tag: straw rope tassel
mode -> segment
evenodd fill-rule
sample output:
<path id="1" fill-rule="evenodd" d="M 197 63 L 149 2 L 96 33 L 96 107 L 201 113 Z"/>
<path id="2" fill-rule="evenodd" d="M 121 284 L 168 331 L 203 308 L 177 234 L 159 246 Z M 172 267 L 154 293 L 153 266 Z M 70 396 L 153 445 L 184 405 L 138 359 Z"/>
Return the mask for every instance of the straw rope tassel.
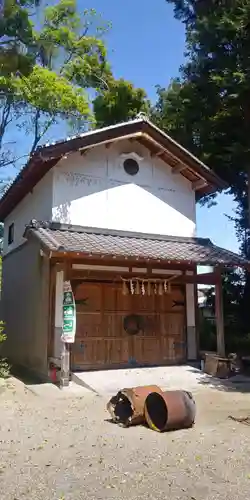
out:
<path id="1" fill-rule="evenodd" d="M 127 285 L 125 281 L 123 281 L 122 292 L 122 293 L 124 296 L 128 295 L 128 290 Z"/>
<path id="2" fill-rule="evenodd" d="M 140 284 L 138 280 L 136 282 L 135 293 L 136 295 L 140 295 Z"/>

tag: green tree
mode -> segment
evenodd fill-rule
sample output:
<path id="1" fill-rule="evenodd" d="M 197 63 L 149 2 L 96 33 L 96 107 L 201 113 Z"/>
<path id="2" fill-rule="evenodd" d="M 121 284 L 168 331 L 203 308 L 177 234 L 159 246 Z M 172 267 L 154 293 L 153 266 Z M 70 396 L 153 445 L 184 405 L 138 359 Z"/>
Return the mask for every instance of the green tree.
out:
<path id="1" fill-rule="evenodd" d="M 13 156 L 8 146 L 4 146 L 4 137 L 10 123 L 19 116 L 20 104 L 17 100 L 15 94 L 15 90 L 11 84 L 10 79 L 13 79 L 13 75 L 28 75 L 31 70 L 34 63 L 34 56 L 27 49 L 33 42 L 33 32 L 32 23 L 29 17 L 32 7 L 36 7 L 40 2 L 36 0 L 5 0 L 2 5 L 0 20 L 0 154 L 0 167 L 8 166 L 13 160 Z M 16 105 L 14 111 L 14 104 Z"/>
<path id="2" fill-rule="evenodd" d="M 14 161 L 13 155 L 4 146 L 3 141 L 14 121 L 17 127 L 22 127 L 33 139 L 29 153 L 32 154 L 49 129 L 62 121 L 67 121 L 72 126 L 80 128 L 93 125 L 93 119 L 88 92 L 90 88 L 100 91 L 111 73 L 107 60 L 105 44 L 103 38 L 108 26 L 99 18 L 94 10 L 78 12 L 75 0 L 61 0 L 56 4 L 45 9 L 41 29 L 35 30 L 29 8 L 33 2 L 22 1 L 18 2 L 18 16 L 13 15 L 12 28 L 9 27 L 9 11 L 5 9 L 0 39 L 3 43 L 3 70 L 0 77 L 0 91 L 1 99 L 0 106 L 2 129 L 0 148 L 2 156 L 2 164 L 8 164 Z M 20 59 L 8 66 L 5 56 L 13 45 Z M 11 12 L 15 12 L 15 2 L 10 1 L 9 7 Z M 18 28 L 20 24 L 24 26 L 22 30 Z"/>
<path id="3" fill-rule="evenodd" d="M 149 114 L 150 104 L 143 89 L 134 87 L 133 84 L 123 79 L 116 80 L 112 78 L 108 78 L 107 84 L 95 99 L 93 103 L 93 108 L 95 117 L 96 125 L 100 127 L 114 124 L 134 118 L 140 111 Z"/>
<path id="4" fill-rule="evenodd" d="M 188 149 L 192 151 L 200 157 L 204 157 L 204 153 L 200 147 L 200 141 L 197 140 L 199 132 L 196 129 L 196 123 L 201 109 L 197 106 L 193 106 L 192 99 L 192 85 L 188 82 L 183 82 L 179 79 L 174 79 L 167 89 L 157 86 L 157 99 L 156 103 L 151 110 L 151 117 L 155 123 L 156 122 L 159 127 L 165 130 L 179 142 Z"/>
<path id="5" fill-rule="evenodd" d="M 172 122 L 172 134 L 179 133 L 177 129 L 180 122 L 185 123 L 182 133 L 182 142 L 188 145 L 195 153 L 199 153 L 209 166 L 226 179 L 231 186 L 231 192 L 238 203 L 242 203 L 248 192 L 248 177 L 250 170 L 249 128 L 250 122 L 249 103 L 250 77 L 250 2 L 243 0 L 227 0 L 223 1 L 211 0 L 207 2 L 195 2 L 191 0 L 166 0 L 174 5 L 176 17 L 184 23 L 186 29 L 187 55 L 188 61 L 181 69 L 181 79 L 171 86 L 166 93 L 161 88 L 160 95 L 166 112 L 170 111 Z M 177 98 L 179 105 L 174 112 L 174 108 Z M 175 91 L 173 96 L 173 87 Z"/>
<path id="6" fill-rule="evenodd" d="M 34 57 L 25 49 L 33 43 L 33 25 L 29 16 L 33 13 L 32 9 L 38 6 L 40 2 L 39 0 L 4 0 L 2 3 L 2 9 L 0 19 L 0 63 L 1 75 L 9 76 L 12 73 L 19 71 L 23 74 L 27 74 L 31 68 Z"/>
<path id="7" fill-rule="evenodd" d="M 244 274 L 241 270 L 229 270 L 225 271 L 222 277 L 223 302 L 224 308 L 224 320 L 225 332 L 226 352 L 239 352 L 243 354 L 249 353 L 250 349 L 250 341 L 249 330 L 245 328 L 244 314 L 242 314 L 244 290 Z M 211 350 L 216 349 L 216 330 L 215 323 L 204 318 L 200 325 L 200 336 L 201 348 L 203 349 Z M 214 288 L 210 288 L 206 293 L 206 307 L 210 308 L 215 316 L 215 297 Z"/>
<path id="8" fill-rule="evenodd" d="M 213 0 L 197 2 L 193 0 L 166 0 L 174 6 L 175 16 L 184 23 L 186 30 L 186 61 L 181 69 L 180 78 L 173 82 L 168 89 L 158 89 L 158 101 L 152 112 L 153 119 L 164 127 L 179 141 L 202 159 L 219 175 L 229 182 L 230 186 L 229 192 L 233 195 L 238 207 L 234 219 L 236 230 L 242 253 L 250 258 L 250 233 L 249 229 L 250 219 L 250 147 L 249 138 L 250 116 L 249 110 L 250 76 L 250 2 L 243 0 L 229 0 L 221 1 Z M 245 290 L 243 296 L 245 324 L 249 326 L 250 320 L 249 302 L 250 298 L 250 280 L 247 274 Z"/>

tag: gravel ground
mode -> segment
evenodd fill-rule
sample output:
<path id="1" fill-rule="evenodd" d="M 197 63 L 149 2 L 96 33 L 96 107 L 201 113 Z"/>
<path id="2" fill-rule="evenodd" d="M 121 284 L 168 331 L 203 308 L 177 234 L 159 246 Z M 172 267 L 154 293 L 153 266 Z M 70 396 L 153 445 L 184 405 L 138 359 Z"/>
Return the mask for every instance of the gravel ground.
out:
<path id="1" fill-rule="evenodd" d="M 195 395 L 198 408 L 197 423 L 193 429 L 171 433 L 159 434 L 142 427 L 124 429 L 109 422 L 105 407 L 107 400 L 88 392 L 82 397 L 71 397 L 57 399 L 38 397 L 14 380 L 11 387 L 0 393 L 0 473 L 1 497 L 5 500 L 44 500 L 151 499 L 214 500 L 249 499 L 250 483 L 250 464 L 249 460 L 250 438 L 250 427 L 228 419 L 228 415 L 245 416 L 250 413 L 250 395 L 236 392 L 224 392 L 205 387 L 198 390 Z"/>

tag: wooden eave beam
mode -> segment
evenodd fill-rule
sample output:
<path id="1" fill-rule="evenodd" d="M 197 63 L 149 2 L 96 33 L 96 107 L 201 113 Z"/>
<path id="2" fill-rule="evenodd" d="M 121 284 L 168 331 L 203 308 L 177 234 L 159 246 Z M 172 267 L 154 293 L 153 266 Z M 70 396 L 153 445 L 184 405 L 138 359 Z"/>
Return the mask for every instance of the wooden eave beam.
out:
<path id="1" fill-rule="evenodd" d="M 164 155 L 166 152 L 164 149 L 160 149 L 159 151 L 155 153 L 156 158 L 157 157 L 160 157 Z"/>
<path id="2" fill-rule="evenodd" d="M 90 147 L 79 150 L 81 156 L 84 156 L 85 155 L 93 149 L 94 148 L 90 146 Z"/>
<path id="3" fill-rule="evenodd" d="M 180 261 L 153 259 L 142 257 L 136 258 L 132 256 L 117 256 L 94 254 L 88 254 L 81 252 L 51 251 L 45 244 L 41 244 L 41 248 L 45 255 L 53 261 L 60 263 L 68 261 L 71 261 L 71 264 L 77 264 L 81 263 L 93 265 L 98 265 L 126 267 L 138 267 L 160 269 L 166 270 L 191 271 L 196 272 L 197 266 L 212 266 L 214 269 L 214 273 L 207 273 L 197 274 L 197 278 L 194 282 L 192 276 L 187 278 L 191 278 L 191 283 L 204 284 L 212 284 L 218 282 L 211 276 L 218 276 L 218 270 L 228 269 L 238 267 L 242 269 L 246 269 L 250 273 L 250 264 L 246 263 L 240 265 L 235 263 L 227 264 L 226 266 L 220 265 L 216 266 L 214 263 L 208 262 L 203 262 L 197 263 L 189 261 Z"/>
<path id="4" fill-rule="evenodd" d="M 121 276 L 126 278 L 131 279 L 136 277 L 142 280 L 144 279 L 148 279 L 152 281 L 161 279 L 165 280 L 171 279 L 171 284 L 195 284 L 216 285 L 218 282 L 218 278 L 215 273 L 210 273 L 202 275 L 187 275 L 183 274 L 174 276 L 171 272 L 169 274 L 159 275 L 161 274 L 153 275 L 150 271 L 144 274 L 140 274 L 136 275 L 136 273 L 130 271 L 126 272 L 112 271 L 106 271 L 90 269 L 91 270 L 86 269 L 82 270 L 72 269 L 71 274 L 72 279 L 96 279 L 94 280 L 103 279 L 111 279 L 119 281 Z"/>
<path id="5" fill-rule="evenodd" d="M 162 268 L 167 268 L 170 266 L 174 266 L 176 269 L 181 266 L 184 269 L 189 270 L 193 270 L 197 264 L 190 261 L 170 260 L 154 259 L 142 257 L 126 256 L 121 256 L 89 253 L 73 251 L 69 252 L 67 251 L 59 250 L 57 251 L 51 251 L 51 258 L 58 259 L 70 259 L 75 261 L 84 260 L 92 263 L 93 260 L 98 261 L 100 265 L 100 263 L 113 263 L 113 265 L 126 265 L 128 262 L 132 264 L 136 267 L 140 263 L 145 267 L 146 264 L 154 267 L 158 265 Z"/>
<path id="6" fill-rule="evenodd" d="M 77 265 L 81 264 L 93 266 L 95 265 L 99 266 L 122 267 L 143 269 L 147 269 L 149 273 L 153 269 L 157 270 L 162 269 L 165 271 L 168 270 L 173 274 L 173 270 L 174 271 L 182 272 L 189 271 L 195 272 L 196 268 L 194 265 L 176 264 L 171 263 L 166 265 L 163 263 L 156 262 L 152 262 L 152 260 L 143 261 L 127 260 L 113 260 L 89 258 L 83 259 L 72 259 L 72 265 Z"/>
<path id="7" fill-rule="evenodd" d="M 172 173 L 174 174 L 178 174 L 182 172 L 188 168 L 185 164 L 181 163 L 178 163 L 176 166 L 172 167 Z"/>
<path id="8" fill-rule="evenodd" d="M 207 185 L 208 187 L 208 182 L 204 179 L 199 179 L 196 181 L 192 182 L 192 189 L 195 191 L 197 191 L 206 187 Z"/>
<path id="9" fill-rule="evenodd" d="M 124 267 L 142 267 L 147 268 L 147 274 L 151 275 L 153 280 L 156 275 L 152 275 L 152 268 L 165 270 L 164 271 L 163 279 L 166 275 L 168 269 L 173 277 L 173 270 L 185 272 L 187 270 L 196 271 L 196 264 L 175 262 L 163 262 L 148 260 L 140 260 L 140 261 L 129 258 L 130 259 L 107 259 L 95 256 L 91 257 L 84 255 L 84 262 L 86 265 L 89 261 L 89 265 L 104 265 Z M 197 274 L 191 275 L 179 275 L 174 279 L 180 282 L 185 283 L 208 284 L 212 285 L 217 283 L 217 275 L 214 273 L 206 273 L 198 275 Z M 90 270 L 73 270 L 77 275 L 81 276 L 87 273 L 91 275 L 90 276 L 103 274 L 112 275 L 117 274 L 117 270 L 110 270 L 106 272 L 102 271 L 96 271 L 92 269 Z M 53 251 L 52 258 L 58 260 L 58 258 L 63 260 L 71 258 L 72 264 L 83 260 L 83 256 L 77 259 L 75 253 L 69 254 L 54 253 Z M 126 277 L 130 274 L 126 272 Z M 134 276 L 134 272 L 130 276 Z M 141 274 L 143 280 L 143 273 L 142 275 Z M 157 274 L 158 278 L 160 275 Z"/>
<path id="10" fill-rule="evenodd" d="M 182 162 L 174 155 L 167 149 L 166 149 L 161 146 L 151 137 L 147 134 L 143 134 L 142 137 L 143 138 L 148 142 L 154 145 L 154 146 L 157 152 L 157 150 L 159 151 L 154 154 L 159 157 L 165 155 L 169 157 L 175 166 L 172 166 L 172 172 L 173 174 L 177 174 L 182 172 L 187 169 L 193 170 L 189 168 L 189 166 Z"/>
<path id="11" fill-rule="evenodd" d="M 96 144 L 91 144 L 77 150 L 81 153 L 81 154 L 88 151 L 89 150 L 96 146 L 99 146 L 104 145 L 108 148 L 109 147 L 114 143 L 120 142 L 121 141 L 133 139 L 136 140 L 141 137 L 142 137 L 143 133 L 140 131 L 141 132 L 131 133 L 133 134 L 128 134 L 115 138 L 111 138 L 101 141 Z"/>
<path id="12" fill-rule="evenodd" d="M 143 140 L 144 138 L 144 141 L 141 141 L 146 147 L 148 147 L 148 143 L 153 145 L 155 149 L 155 156 L 161 156 L 165 154 L 175 163 L 179 161 L 178 158 L 171 153 L 165 148 L 163 147 L 156 141 L 150 136 L 148 134 L 142 133 L 141 138 Z"/>
<path id="13" fill-rule="evenodd" d="M 185 170 L 189 170 L 191 172 L 197 177 L 200 178 L 192 183 L 192 187 L 194 191 L 198 191 L 203 189 L 210 185 L 208 181 L 207 181 L 191 166 L 187 164 L 182 161 L 175 155 L 166 148 L 160 145 L 157 141 L 144 132 L 141 136 L 141 143 L 148 147 L 147 143 L 152 144 L 155 150 L 152 156 L 161 157 L 165 156 L 169 158 L 169 164 L 172 169 L 172 174 L 177 175 L 175 174 L 184 173 Z M 213 188 L 212 192 L 215 190 Z"/>

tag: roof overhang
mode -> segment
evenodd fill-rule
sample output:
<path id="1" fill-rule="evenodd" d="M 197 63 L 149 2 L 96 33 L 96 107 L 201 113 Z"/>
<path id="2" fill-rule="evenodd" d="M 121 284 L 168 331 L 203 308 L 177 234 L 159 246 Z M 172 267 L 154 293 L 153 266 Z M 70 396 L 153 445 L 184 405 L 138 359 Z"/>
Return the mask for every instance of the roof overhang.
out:
<path id="1" fill-rule="evenodd" d="M 52 168 L 66 155 L 73 152 L 79 151 L 83 153 L 89 149 L 104 144 L 111 144 L 120 140 L 124 140 L 128 139 L 137 141 L 149 149 L 152 155 L 159 157 L 169 165 L 172 169 L 173 174 L 180 174 L 187 178 L 192 184 L 198 198 L 229 187 L 228 185 L 203 163 L 147 119 L 143 118 L 104 128 L 95 130 L 58 142 L 52 144 L 39 147 L 31 157 L 26 165 L 20 172 L 8 190 L 4 195 L 0 201 L 0 222 L 4 220 L 21 200 L 25 197 L 51 168 Z"/>
<path id="2" fill-rule="evenodd" d="M 155 263 L 163 265 L 184 265 L 188 267 L 201 266 L 208 266 L 229 268 L 238 267 L 250 269 L 250 262 L 235 253 L 216 246 L 209 239 L 201 238 L 192 238 L 173 236 L 153 235 L 82 227 L 55 223 L 31 221 L 25 232 L 24 237 L 28 239 L 33 237 L 39 241 L 41 247 L 49 257 L 77 259 L 81 258 L 90 259 L 106 259 L 116 261 Z"/>

